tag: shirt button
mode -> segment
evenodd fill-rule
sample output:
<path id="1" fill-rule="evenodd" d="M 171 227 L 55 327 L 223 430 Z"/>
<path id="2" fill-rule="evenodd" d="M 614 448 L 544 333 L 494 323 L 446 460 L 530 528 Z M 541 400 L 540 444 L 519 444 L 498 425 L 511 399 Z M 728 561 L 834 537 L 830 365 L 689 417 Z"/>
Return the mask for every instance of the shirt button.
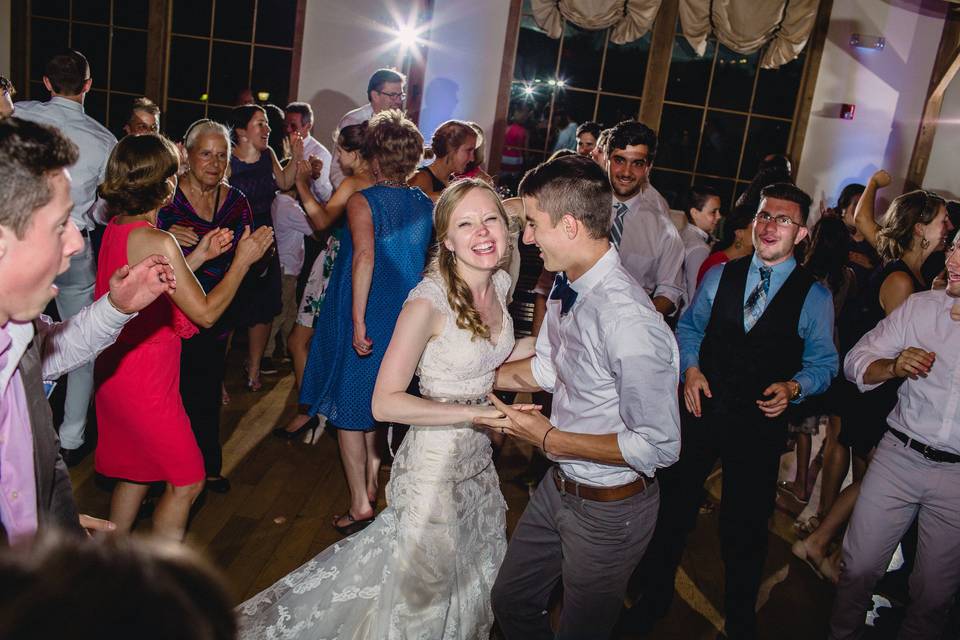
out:
<path id="1" fill-rule="evenodd" d="M 16 499 L 19 497 L 19 493 L 17 490 L 13 490 L 10 495 L 12 499 Z"/>

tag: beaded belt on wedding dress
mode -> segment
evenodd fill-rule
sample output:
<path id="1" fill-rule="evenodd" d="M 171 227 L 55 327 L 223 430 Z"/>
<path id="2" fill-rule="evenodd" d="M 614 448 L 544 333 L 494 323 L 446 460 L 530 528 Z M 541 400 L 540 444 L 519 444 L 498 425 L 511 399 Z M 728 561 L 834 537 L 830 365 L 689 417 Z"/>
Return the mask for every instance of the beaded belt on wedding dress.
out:
<path id="1" fill-rule="evenodd" d="M 437 397 L 423 396 L 423 398 L 434 402 L 455 404 L 470 405 L 486 405 L 491 404 L 489 399 L 485 396 L 462 398 L 449 398 Z"/>

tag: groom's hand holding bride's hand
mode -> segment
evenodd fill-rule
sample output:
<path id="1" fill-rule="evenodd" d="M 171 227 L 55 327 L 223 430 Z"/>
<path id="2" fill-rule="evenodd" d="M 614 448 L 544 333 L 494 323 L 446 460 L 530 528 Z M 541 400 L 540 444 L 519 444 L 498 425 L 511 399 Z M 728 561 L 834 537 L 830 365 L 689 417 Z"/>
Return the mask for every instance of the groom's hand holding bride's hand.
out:
<path id="1" fill-rule="evenodd" d="M 504 416 L 498 418 L 481 416 L 474 418 L 474 424 L 485 426 L 496 432 L 510 435 L 539 446 L 543 440 L 544 436 L 553 426 L 549 421 L 540 411 L 542 405 L 530 404 L 520 404 L 508 405 L 500 401 L 495 394 L 491 393 L 487 395 L 493 404 L 493 408 L 500 412 Z"/>

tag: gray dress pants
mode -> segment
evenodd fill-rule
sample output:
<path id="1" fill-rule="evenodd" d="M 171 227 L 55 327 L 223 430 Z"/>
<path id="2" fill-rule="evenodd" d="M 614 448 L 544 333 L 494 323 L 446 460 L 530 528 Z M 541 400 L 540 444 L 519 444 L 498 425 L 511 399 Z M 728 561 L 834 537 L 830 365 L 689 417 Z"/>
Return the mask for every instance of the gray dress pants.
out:
<path id="1" fill-rule="evenodd" d="M 943 629 L 951 600 L 960 586 L 960 463 L 933 462 L 887 433 L 879 445 L 865 477 L 842 547 L 842 569 L 831 617 L 829 639 L 844 640 L 860 637 L 875 584 L 883 575 L 897 545 L 912 522 L 917 517 L 919 534 L 915 566 L 909 578 L 910 604 L 898 637 L 905 639 L 939 639 Z"/>
<path id="2" fill-rule="evenodd" d="M 628 579 L 642 557 L 654 531 L 659 503 L 659 490 L 656 482 L 636 495 L 616 502 L 600 502 L 581 499 L 570 493 L 562 496 L 554 482 L 555 469 L 551 468 L 527 506 L 512 536 L 492 592 L 492 604 L 497 622 L 507 640 L 574 639 L 607 639 L 620 614 Z M 547 606 L 551 594 L 559 581 L 563 586 L 562 611 L 558 631 L 555 636 L 549 626 Z"/>

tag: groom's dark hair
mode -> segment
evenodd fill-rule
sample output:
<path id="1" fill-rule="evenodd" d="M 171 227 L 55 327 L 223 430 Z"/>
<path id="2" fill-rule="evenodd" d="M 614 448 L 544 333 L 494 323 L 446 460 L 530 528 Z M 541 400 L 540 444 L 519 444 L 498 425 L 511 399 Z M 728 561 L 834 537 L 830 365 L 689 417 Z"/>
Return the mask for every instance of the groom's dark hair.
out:
<path id="1" fill-rule="evenodd" d="M 551 222 L 555 226 L 566 213 L 583 223 L 590 237 L 597 239 L 609 236 L 611 224 L 612 194 L 610 183 L 603 171 L 592 159 L 584 156 L 571 155 L 557 158 L 541 164 L 526 173 L 519 186 L 518 194 L 522 197 L 528 196 L 537 200 L 539 208 L 550 215 Z"/>

